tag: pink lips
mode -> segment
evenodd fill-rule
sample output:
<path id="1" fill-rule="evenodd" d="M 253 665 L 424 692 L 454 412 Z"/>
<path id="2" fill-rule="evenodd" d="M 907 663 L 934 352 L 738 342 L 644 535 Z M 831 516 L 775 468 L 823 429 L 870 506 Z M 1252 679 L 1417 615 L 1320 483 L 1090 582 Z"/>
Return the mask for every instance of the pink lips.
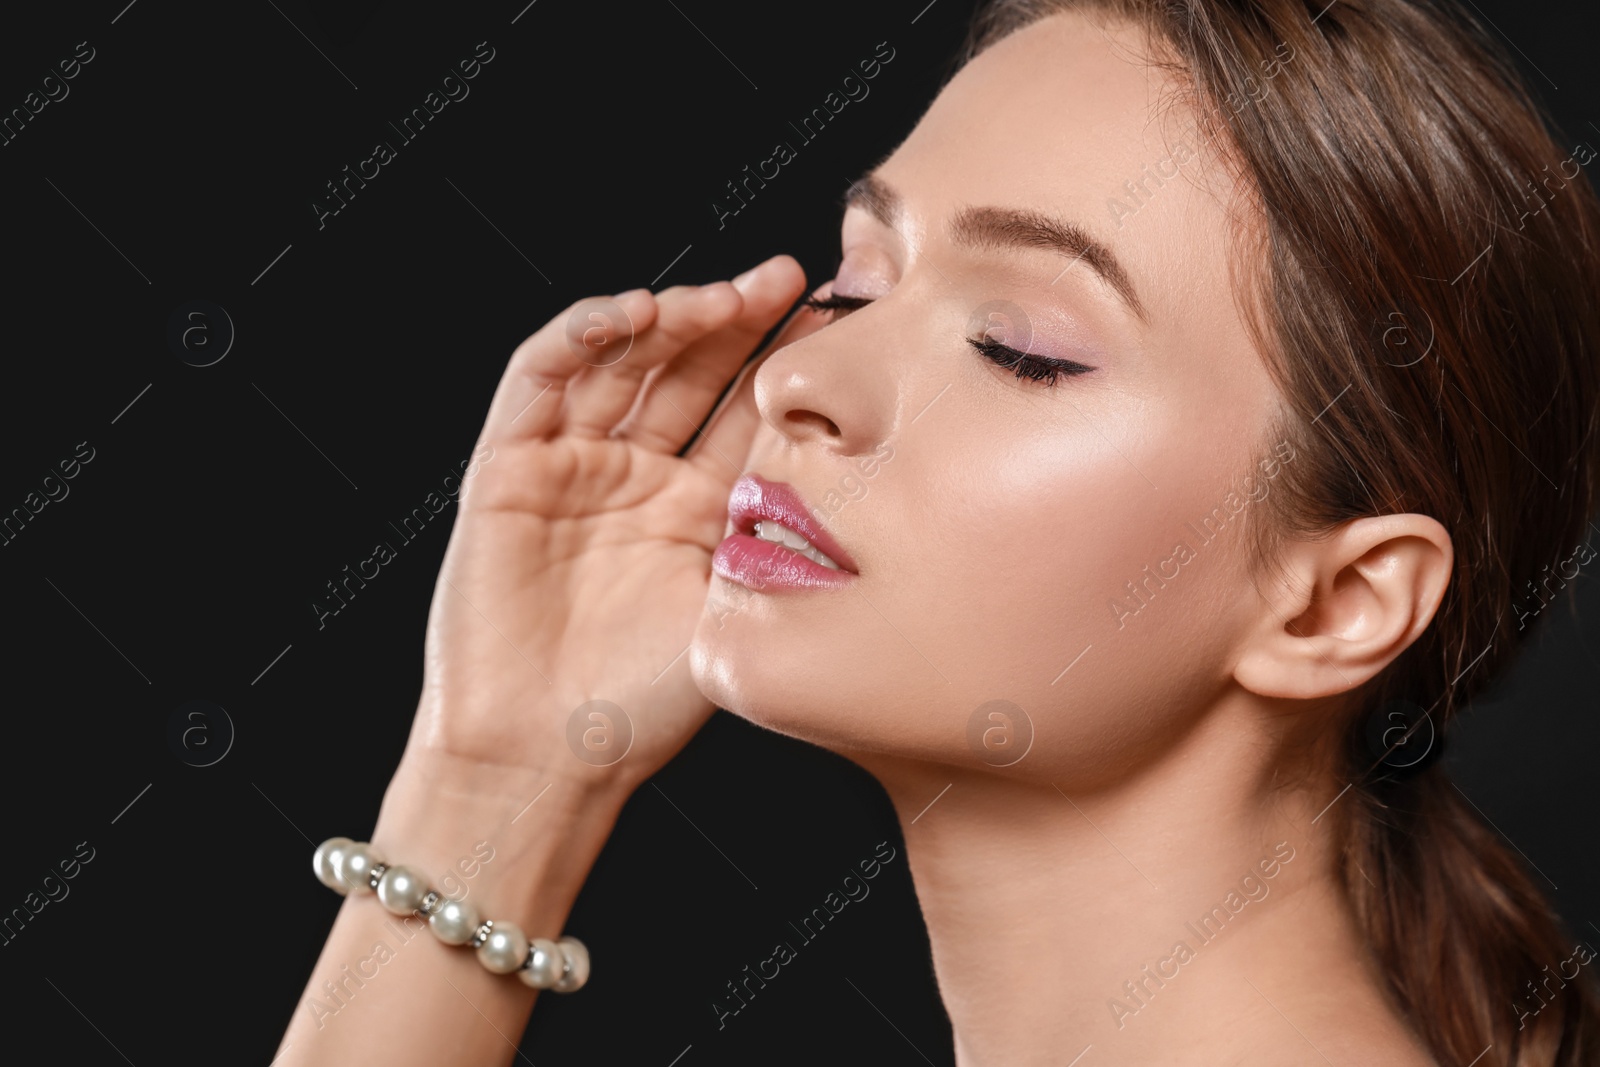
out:
<path id="1" fill-rule="evenodd" d="M 720 543 L 712 558 L 713 573 L 756 590 L 791 588 L 833 588 L 855 579 L 858 570 L 852 558 L 814 518 L 807 504 L 790 485 L 766 481 L 758 475 L 745 475 L 734 486 L 729 499 L 728 514 L 734 531 Z M 785 547 L 753 536 L 757 521 L 770 520 L 794 530 L 843 569 L 829 569 Z"/>

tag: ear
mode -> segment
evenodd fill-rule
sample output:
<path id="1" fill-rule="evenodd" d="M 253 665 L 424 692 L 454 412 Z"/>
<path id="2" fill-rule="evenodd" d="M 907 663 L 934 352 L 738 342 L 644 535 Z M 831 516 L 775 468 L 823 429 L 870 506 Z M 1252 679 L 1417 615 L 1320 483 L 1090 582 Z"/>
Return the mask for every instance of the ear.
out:
<path id="1" fill-rule="evenodd" d="M 1247 690 L 1268 698 L 1311 699 L 1347 692 L 1370 680 L 1412 644 L 1431 621 L 1444 595 L 1453 567 L 1453 546 L 1448 533 L 1436 519 L 1409 513 L 1349 520 L 1324 540 L 1291 542 L 1284 550 L 1278 579 L 1260 591 L 1260 618 L 1234 669 L 1234 679 Z"/>

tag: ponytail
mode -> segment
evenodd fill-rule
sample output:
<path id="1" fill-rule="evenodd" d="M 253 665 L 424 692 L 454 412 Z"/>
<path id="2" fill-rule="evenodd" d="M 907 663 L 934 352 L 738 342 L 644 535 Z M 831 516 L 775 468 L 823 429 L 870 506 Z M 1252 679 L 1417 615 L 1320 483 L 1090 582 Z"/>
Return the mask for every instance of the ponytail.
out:
<path id="1" fill-rule="evenodd" d="M 1352 790 L 1340 806 L 1341 868 L 1345 890 L 1396 1002 L 1442 1064 L 1517 1067 L 1600 1063 L 1600 1031 L 1591 942 L 1567 938 L 1526 870 L 1485 824 L 1437 764 L 1406 780 L 1388 779 Z"/>

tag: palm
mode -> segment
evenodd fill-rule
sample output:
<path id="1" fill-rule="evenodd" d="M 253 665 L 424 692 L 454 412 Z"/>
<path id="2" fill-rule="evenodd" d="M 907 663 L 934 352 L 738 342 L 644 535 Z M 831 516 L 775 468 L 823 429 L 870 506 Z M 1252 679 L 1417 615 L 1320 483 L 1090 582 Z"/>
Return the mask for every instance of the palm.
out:
<path id="1" fill-rule="evenodd" d="M 487 707 L 536 705 L 573 709 L 592 699 L 606 699 L 624 710 L 636 733 L 629 757 L 656 766 L 677 750 L 671 743 L 692 733 L 712 711 L 676 660 L 688 643 L 705 600 L 710 554 L 720 536 L 729 483 L 681 459 L 660 455 L 624 442 L 558 439 L 551 442 L 520 442 L 496 452 L 469 493 L 444 568 L 429 635 L 450 648 L 469 642 L 476 651 L 471 660 L 441 658 L 438 668 L 474 671 L 478 678 L 451 681 L 462 686 L 492 686 Z M 473 730 L 479 751 L 465 754 L 504 763 L 532 741 L 518 716 L 502 715 Z M 560 490 L 564 470 L 586 472 L 578 483 Z"/>
<path id="2" fill-rule="evenodd" d="M 461 495 L 461 509 L 429 613 L 425 695 L 412 741 L 475 761 L 578 775 L 610 774 L 637 784 L 673 756 L 714 710 L 691 679 L 684 655 L 704 607 L 712 553 L 724 531 L 728 493 L 740 471 L 756 421 L 747 376 L 719 412 L 712 430 L 683 459 L 676 455 L 761 335 L 793 300 L 803 280 L 790 260 L 778 260 L 746 286 L 748 293 L 671 290 L 634 317 L 657 320 L 637 330 L 630 367 L 580 367 L 564 380 L 535 366 L 565 358 L 558 320 L 526 342 L 512 359 L 480 440 L 480 464 Z M 580 715 L 579 729 L 568 733 L 575 710 L 596 699 L 622 709 L 608 721 Z"/>

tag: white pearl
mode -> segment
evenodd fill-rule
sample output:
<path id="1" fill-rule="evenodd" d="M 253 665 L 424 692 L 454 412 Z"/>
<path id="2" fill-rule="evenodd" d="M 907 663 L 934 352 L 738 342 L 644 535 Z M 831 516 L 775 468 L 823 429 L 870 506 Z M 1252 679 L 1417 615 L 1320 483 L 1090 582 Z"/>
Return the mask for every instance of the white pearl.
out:
<path id="1" fill-rule="evenodd" d="M 428 887 L 417 873 L 405 866 L 394 866 L 387 869 L 381 878 L 376 891 L 379 901 L 386 910 L 397 915 L 410 915 L 417 911 L 428 891 Z"/>
<path id="2" fill-rule="evenodd" d="M 527 966 L 517 971 L 518 978 L 525 984 L 537 989 L 552 988 L 561 977 L 565 963 L 561 948 L 555 942 L 542 938 L 530 939 Z"/>
<path id="3" fill-rule="evenodd" d="M 312 859 L 314 873 L 321 883 L 344 896 L 348 890 L 339 878 L 337 872 L 336 861 L 342 858 L 343 849 L 354 843 L 351 839 L 344 837 L 334 837 L 324 841 L 316 850 Z"/>
<path id="4" fill-rule="evenodd" d="M 345 848 L 337 865 L 337 869 L 344 884 L 351 891 L 358 894 L 371 892 L 370 877 L 372 867 L 378 863 L 384 862 L 381 852 L 367 843 L 355 842 Z"/>
<path id="5" fill-rule="evenodd" d="M 477 951 L 478 960 L 489 971 L 499 974 L 507 974 L 519 969 L 528 955 L 529 943 L 523 931 L 513 923 L 496 921 L 488 937 Z"/>
<path id="6" fill-rule="evenodd" d="M 458 902 L 445 900 L 437 911 L 429 917 L 429 925 L 436 937 L 445 944 L 460 945 L 471 940 L 482 921 L 475 907 L 463 901 Z"/>
<path id="7" fill-rule="evenodd" d="M 587 981 L 590 971 L 590 961 L 587 949 L 578 939 L 565 935 L 557 942 L 570 966 L 565 976 L 559 980 L 553 988 L 559 993 L 570 993 L 582 987 Z"/>

